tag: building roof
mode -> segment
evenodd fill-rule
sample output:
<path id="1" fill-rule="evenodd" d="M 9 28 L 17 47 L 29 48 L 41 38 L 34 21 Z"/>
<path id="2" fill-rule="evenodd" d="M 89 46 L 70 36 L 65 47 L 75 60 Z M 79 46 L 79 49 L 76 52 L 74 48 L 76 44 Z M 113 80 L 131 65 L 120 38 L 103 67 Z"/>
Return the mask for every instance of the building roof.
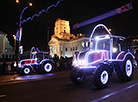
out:
<path id="1" fill-rule="evenodd" d="M 56 36 L 52 35 L 54 36 L 51 37 L 59 41 L 64 41 L 68 42 L 73 41 L 84 38 L 90 39 L 87 37 L 86 38 L 84 33 L 83 35 L 77 34 L 77 37 L 75 37 L 69 40 L 67 39 L 61 39 Z M 51 42 L 50 40 L 49 44 Z M 52 40 L 52 39 L 51 38 L 51 40 Z"/>

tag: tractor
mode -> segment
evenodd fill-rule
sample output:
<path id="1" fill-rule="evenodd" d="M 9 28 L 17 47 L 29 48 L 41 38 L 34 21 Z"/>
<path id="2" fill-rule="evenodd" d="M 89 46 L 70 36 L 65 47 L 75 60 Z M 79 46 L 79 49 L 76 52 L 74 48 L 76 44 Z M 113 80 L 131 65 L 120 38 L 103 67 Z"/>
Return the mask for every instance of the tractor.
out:
<path id="1" fill-rule="evenodd" d="M 20 63 L 16 64 L 16 62 L 14 66 L 15 66 L 17 70 L 17 74 L 18 73 L 22 75 L 27 75 L 31 73 L 32 72 L 45 73 L 49 73 L 53 71 L 54 71 L 54 70 L 56 66 L 54 62 L 50 59 L 49 54 L 48 52 L 34 52 L 31 57 L 30 59 L 24 59 L 18 62 Z"/>
<path id="2" fill-rule="evenodd" d="M 108 87 L 112 73 L 113 73 L 122 81 L 129 81 L 132 79 L 134 72 L 134 68 L 135 58 L 132 53 L 130 49 L 128 47 L 126 42 L 125 37 L 112 35 L 110 31 L 108 30 L 106 26 L 102 24 L 98 24 L 93 30 L 89 39 L 90 47 L 88 51 L 80 52 L 76 52 L 73 56 L 72 67 L 73 67 L 71 72 L 70 75 L 71 80 L 74 84 L 78 84 L 83 83 L 86 76 L 93 75 L 93 81 L 94 85 L 98 88 L 103 88 Z M 94 32 L 95 32 L 97 28 L 99 28 L 100 27 L 105 28 L 105 29 L 107 33 L 96 36 L 94 36 Z"/>

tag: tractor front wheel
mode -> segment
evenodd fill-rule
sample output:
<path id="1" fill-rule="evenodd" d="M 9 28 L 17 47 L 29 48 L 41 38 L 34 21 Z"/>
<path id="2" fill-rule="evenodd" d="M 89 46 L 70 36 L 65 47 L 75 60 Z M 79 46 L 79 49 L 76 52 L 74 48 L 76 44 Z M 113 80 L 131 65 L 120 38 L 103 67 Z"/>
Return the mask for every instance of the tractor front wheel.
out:
<path id="1" fill-rule="evenodd" d="M 105 65 L 99 65 L 97 68 L 96 72 L 94 74 L 94 78 L 93 76 L 94 80 L 94 84 L 98 89 L 99 87 L 99 89 L 108 87 L 109 82 L 111 74 L 109 67 Z"/>
<path id="2" fill-rule="evenodd" d="M 85 74 L 81 71 L 76 72 L 78 71 L 72 71 L 70 75 L 70 77 L 71 81 L 75 84 L 79 84 L 83 83 L 85 78 Z"/>

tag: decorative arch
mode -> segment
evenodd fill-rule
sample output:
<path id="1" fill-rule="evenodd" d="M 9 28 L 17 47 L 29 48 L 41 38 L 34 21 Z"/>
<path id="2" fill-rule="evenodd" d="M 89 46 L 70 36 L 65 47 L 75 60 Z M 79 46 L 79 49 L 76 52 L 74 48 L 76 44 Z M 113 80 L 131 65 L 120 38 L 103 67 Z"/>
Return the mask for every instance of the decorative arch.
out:
<path id="1" fill-rule="evenodd" d="M 109 35 L 112 35 L 110 31 L 108 29 L 104 24 L 97 24 L 99 25 L 95 26 L 92 32 L 89 40 L 91 44 L 91 40 L 94 34 L 95 30 L 99 27 L 104 27 L 106 31 L 107 31 Z"/>
<path id="2" fill-rule="evenodd" d="M 36 51 L 35 47 L 32 47 L 30 53 L 30 58 L 32 58 L 32 52 L 35 52 Z"/>

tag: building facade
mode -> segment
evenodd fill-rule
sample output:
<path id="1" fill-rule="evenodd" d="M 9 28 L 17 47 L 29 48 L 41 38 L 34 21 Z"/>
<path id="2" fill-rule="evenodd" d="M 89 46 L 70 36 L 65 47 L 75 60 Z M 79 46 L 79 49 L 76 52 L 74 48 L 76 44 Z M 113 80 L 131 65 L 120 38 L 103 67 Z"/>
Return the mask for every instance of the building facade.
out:
<path id="1" fill-rule="evenodd" d="M 3 54 L 6 55 L 13 55 L 14 54 L 14 50 L 12 46 L 10 44 L 7 37 L 7 34 L 0 31 L 0 56 L 1 58 Z"/>
<path id="2" fill-rule="evenodd" d="M 89 40 L 89 38 L 85 37 L 85 34 L 77 34 L 77 36 L 74 36 L 76 35 L 70 33 L 70 28 L 69 21 L 58 19 L 57 21 L 56 19 L 54 30 L 54 34 L 55 35 L 51 36 L 51 40 L 49 41 L 50 55 L 53 57 L 55 54 L 59 56 L 59 57 L 63 56 L 61 57 L 72 57 L 74 53 L 78 51 L 79 52 L 83 51 L 88 50 Z"/>

